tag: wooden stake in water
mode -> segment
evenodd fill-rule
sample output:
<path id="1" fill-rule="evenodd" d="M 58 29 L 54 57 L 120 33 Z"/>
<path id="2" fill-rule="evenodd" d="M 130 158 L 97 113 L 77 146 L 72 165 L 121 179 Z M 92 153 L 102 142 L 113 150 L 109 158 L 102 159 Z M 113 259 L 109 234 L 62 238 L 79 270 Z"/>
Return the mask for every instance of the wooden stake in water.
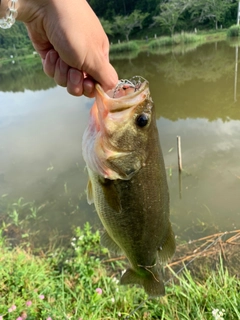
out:
<path id="1" fill-rule="evenodd" d="M 177 136 L 177 144 L 178 160 L 178 166 L 180 173 L 182 170 L 182 162 L 181 147 L 181 137 L 179 136 Z"/>

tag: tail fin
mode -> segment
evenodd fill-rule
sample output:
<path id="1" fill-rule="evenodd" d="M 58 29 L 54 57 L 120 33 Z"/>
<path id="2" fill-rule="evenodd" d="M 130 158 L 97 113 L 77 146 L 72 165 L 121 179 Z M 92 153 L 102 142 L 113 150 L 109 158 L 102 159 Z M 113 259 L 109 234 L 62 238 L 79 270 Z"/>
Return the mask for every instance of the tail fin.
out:
<path id="1" fill-rule="evenodd" d="M 123 275 L 121 278 L 120 283 L 124 285 L 131 284 L 138 284 L 143 286 L 145 291 L 149 296 L 154 297 L 161 296 L 165 294 L 165 289 L 164 284 L 160 277 L 158 273 L 154 273 L 147 271 L 143 273 L 139 274 L 135 271 L 132 269 L 127 269 L 127 270 Z"/>

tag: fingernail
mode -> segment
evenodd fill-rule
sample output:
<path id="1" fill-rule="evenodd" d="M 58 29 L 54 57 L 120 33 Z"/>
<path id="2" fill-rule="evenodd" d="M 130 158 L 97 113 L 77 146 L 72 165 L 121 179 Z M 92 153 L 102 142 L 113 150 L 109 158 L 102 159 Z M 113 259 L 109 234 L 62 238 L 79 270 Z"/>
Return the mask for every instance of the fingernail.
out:
<path id="1" fill-rule="evenodd" d="M 75 69 L 70 69 L 69 73 L 70 73 L 69 79 L 70 77 L 70 82 L 75 85 L 77 85 L 81 82 L 82 78 L 82 73 L 79 71 Z"/>
<path id="2" fill-rule="evenodd" d="M 50 63 L 54 65 L 55 65 L 56 62 L 58 58 L 58 55 L 56 51 L 53 50 L 49 52 L 50 58 Z"/>

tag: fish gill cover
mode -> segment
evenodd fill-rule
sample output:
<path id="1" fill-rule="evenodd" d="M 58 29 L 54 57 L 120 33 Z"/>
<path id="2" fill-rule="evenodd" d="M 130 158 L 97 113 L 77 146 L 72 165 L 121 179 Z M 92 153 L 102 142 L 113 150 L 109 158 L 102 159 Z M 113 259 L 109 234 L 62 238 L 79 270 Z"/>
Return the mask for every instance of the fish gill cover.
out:
<path id="1" fill-rule="evenodd" d="M 83 156 L 86 163 L 89 179 L 87 187 L 87 197 L 89 205 L 93 203 L 105 230 L 100 242 L 115 254 L 123 253 L 129 261 L 130 266 L 122 276 L 120 282 L 122 284 L 137 284 L 142 285 L 149 296 L 159 296 L 165 293 L 161 270 L 164 263 L 171 258 L 175 251 L 175 240 L 169 217 L 169 195 L 164 162 L 156 122 L 154 106 L 149 90 L 148 81 L 141 77 L 137 76 L 129 80 L 121 80 L 114 89 L 105 93 L 99 84 L 96 85 L 96 100 L 91 109 L 89 123 L 83 137 Z"/>

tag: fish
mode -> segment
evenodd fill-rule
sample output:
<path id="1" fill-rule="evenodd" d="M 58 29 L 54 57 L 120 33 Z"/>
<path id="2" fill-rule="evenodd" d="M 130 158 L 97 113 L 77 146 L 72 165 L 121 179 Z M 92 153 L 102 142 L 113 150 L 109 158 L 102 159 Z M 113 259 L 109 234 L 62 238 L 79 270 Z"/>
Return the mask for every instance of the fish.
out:
<path id="1" fill-rule="evenodd" d="M 142 286 L 147 294 L 151 297 L 157 297 L 165 294 L 165 288 L 161 270 L 163 266 L 174 254 L 176 245 L 174 235 L 169 217 L 169 194 L 165 166 L 156 123 L 155 107 L 150 93 L 149 82 L 140 76 L 136 76 L 129 80 L 121 80 L 115 88 L 105 93 L 99 83 L 95 85 L 96 99 L 90 111 L 89 121 L 83 135 L 82 144 L 82 152 L 86 165 L 89 178 L 86 191 L 88 204 L 94 204 L 105 231 L 101 237 L 101 244 L 116 254 L 124 254 L 128 260 L 129 266 L 125 273 L 121 276 L 120 285 L 136 284 Z"/>

